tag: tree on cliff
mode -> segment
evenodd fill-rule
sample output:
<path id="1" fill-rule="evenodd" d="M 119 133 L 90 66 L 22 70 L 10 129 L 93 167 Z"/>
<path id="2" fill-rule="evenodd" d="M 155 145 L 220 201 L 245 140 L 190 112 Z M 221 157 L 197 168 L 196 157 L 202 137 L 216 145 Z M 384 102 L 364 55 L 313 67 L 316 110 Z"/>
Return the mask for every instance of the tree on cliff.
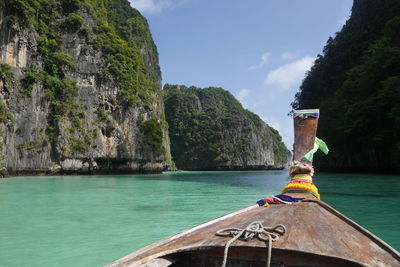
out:
<path id="1" fill-rule="evenodd" d="M 275 168 L 287 165 L 289 153 L 282 141 L 278 132 L 264 123 L 256 114 L 244 109 L 238 101 L 227 91 L 220 88 L 211 87 L 202 89 L 194 86 L 190 87 L 165 84 L 164 89 L 164 97 L 166 117 L 168 123 L 171 143 L 171 153 L 178 168 L 185 169 L 242 169 Z"/>
<path id="2" fill-rule="evenodd" d="M 341 171 L 400 171 L 400 36 L 400 2 L 396 0 L 375 1 L 371 0 L 355 0 L 351 16 L 341 31 L 336 34 L 335 38 L 329 38 L 322 55 L 318 56 L 311 70 L 306 77 L 292 104 L 292 108 L 308 108 L 319 107 L 322 114 L 319 127 L 319 136 L 325 139 L 331 148 L 331 156 L 324 158 L 316 158 L 316 164 L 322 169 Z"/>

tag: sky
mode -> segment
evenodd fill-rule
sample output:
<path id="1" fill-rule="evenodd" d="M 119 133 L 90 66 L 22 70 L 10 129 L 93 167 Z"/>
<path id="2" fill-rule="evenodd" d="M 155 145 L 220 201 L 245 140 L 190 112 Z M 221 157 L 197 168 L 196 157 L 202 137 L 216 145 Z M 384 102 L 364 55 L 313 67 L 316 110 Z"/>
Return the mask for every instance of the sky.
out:
<path id="1" fill-rule="evenodd" d="M 181 0 L 130 0 L 132 6 L 138 9 L 147 19 L 158 50 L 163 83 L 202 87 L 221 87 L 231 92 L 242 104 L 246 108 L 255 113 L 272 127 L 279 131 L 287 147 L 292 150 L 293 138 L 293 120 L 287 115 L 291 110 L 290 103 L 294 100 L 294 96 L 317 55 L 321 53 L 328 38 L 338 32 L 349 17 L 353 0 Z"/>

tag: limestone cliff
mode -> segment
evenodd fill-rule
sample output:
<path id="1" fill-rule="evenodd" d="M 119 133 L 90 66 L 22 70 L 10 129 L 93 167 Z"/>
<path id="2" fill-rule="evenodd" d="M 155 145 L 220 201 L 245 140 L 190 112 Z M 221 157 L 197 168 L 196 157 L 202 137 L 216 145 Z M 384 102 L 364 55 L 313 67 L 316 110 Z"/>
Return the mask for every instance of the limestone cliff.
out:
<path id="1" fill-rule="evenodd" d="M 264 123 L 256 114 L 244 109 L 241 105 L 229 92 L 222 89 L 213 87 L 201 89 L 194 87 L 189 87 L 166 84 L 164 88 L 164 96 L 166 116 L 168 123 L 171 142 L 171 151 L 173 159 L 179 169 L 190 170 L 268 169 L 273 169 L 286 167 L 290 159 L 290 153 L 284 145 L 278 132 Z"/>
<path id="2" fill-rule="evenodd" d="M 38 173 L 135 172 L 144 171 L 157 172 L 163 170 L 170 159 L 168 135 L 160 89 L 161 74 L 158 63 L 158 55 L 145 19 L 124 0 L 56 0 L 52 1 L 30 0 L 23 1 L 0 0 L 0 166 L 12 173 Z"/>
<path id="3" fill-rule="evenodd" d="M 399 36 L 400 28 L 400 0 L 354 0 L 351 16 L 341 30 L 333 38 L 329 38 L 322 55 L 318 55 L 314 65 L 308 73 L 303 82 L 293 104 L 293 108 L 312 108 L 319 107 L 321 112 L 318 129 L 318 136 L 326 141 L 330 148 L 330 154 L 326 156 L 316 155 L 314 162 L 318 170 L 350 172 L 400 172 L 400 40 Z"/>

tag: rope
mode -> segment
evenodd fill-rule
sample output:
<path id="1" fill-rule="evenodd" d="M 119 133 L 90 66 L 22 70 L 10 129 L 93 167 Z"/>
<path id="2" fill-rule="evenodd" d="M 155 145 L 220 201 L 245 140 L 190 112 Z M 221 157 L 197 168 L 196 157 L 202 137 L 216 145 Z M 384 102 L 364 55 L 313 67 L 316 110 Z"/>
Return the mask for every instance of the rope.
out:
<path id="1" fill-rule="evenodd" d="M 227 262 L 228 252 L 230 246 L 233 242 L 242 237 L 243 241 L 248 241 L 255 237 L 262 241 L 267 242 L 268 240 L 268 252 L 267 267 L 270 267 L 272 247 L 272 242 L 279 240 L 279 235 L 283 235 L 286 231 L 286 227 L 280 223 L 274 227 L 264 227 L 260 221 L 255 221 L 251 223 L 244 229 L 232 228 L 228 228 L 217 231 L 216 234 L 218 236 L 232 236 L 232 238 L 226 243 L 224 251 L 224 258 L 221 267 L 225 267 Z"/>

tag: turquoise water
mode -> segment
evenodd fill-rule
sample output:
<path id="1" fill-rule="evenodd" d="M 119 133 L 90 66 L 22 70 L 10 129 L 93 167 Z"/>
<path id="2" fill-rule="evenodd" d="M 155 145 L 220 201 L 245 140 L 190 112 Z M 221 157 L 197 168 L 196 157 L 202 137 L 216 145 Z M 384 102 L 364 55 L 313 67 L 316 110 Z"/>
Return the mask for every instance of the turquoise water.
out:
<path id="1" fill-rule="evenodd" d="M 259 199 L 272 194 L 277 194 L 287 181 L 287 171 L 241 171 L 239 172 L 184 172 L 155 175 L 74 176 L 40 177 L 20 177 L 0 180 L 0 266 L 101 266 L 119 258 L 137 249 L 184 229 L 235 210 L 251 205 Z M 399 250 L 400 246 L 399 208 L 400 200 L 400 176 L 328 174 L 318 174 L 314 180 L 319 187 L 322 199 Z"/>

